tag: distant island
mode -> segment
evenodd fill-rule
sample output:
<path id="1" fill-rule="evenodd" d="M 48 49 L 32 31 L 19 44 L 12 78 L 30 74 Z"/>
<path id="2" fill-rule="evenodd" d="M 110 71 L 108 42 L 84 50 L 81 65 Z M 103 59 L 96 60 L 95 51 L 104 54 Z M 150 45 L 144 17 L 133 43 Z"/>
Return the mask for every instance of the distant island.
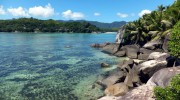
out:
<path id="1" fill-rule="evenodd" d="M 94 25 L 102 30 L 107 32 L 108 31 L 112 31 L 110 32 L 114 31 L 112 32 L 117 32 L 119 28 L 127 23 L 126 21 L 116 21 L 109 23 L 94 21 L 80 20 L 66 20 L 68 21 L 62 20 L 58 20 L 56 21 L 63 22 L 87 22 L 93 25 Z"/>
<path id="2" fill-rule="evenodd" d="M 78 20 L 76 21 L 68 20 L 70 21 L 56 20 L 51 19 L 47 20 L 41 20 L 37 19 L 30 17 L 32 18 L 22 18 L 16 19 L 4 20 L 0 20 L 0 32 L 58 32 L 65 33 L 63 32 L 72 33 L 91 33 L 108 32 L 115 32 L 119 29 L 118 28 L 125 24 L 127 23 L 123 21 L 122 22 L 104 23 L 93 21 Z"/>

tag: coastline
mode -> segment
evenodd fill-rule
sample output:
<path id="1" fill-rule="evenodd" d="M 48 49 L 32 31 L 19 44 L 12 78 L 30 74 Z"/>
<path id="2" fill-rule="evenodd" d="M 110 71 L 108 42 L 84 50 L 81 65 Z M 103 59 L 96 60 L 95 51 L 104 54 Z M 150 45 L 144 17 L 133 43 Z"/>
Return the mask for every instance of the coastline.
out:
<path id="1" fill-rule="evenodd" d="M 134 45 L 125 45 L 118 49 L 118 45 L 120 44 L 114 43 L 106 43 L 102 44 L 96 44 L 90 45 L 95 48 L 100 48 L 103 52 L 112 56 L 122 57 L 126 57 L 128 58 L 123 61 L 121 61 L 117 64 L 117 68 L 112 71 L 111 70 L 109 74 L 105 74 L 105 77 L 101 78 L 95 82 L 103 88 L 104 92 L 104 96 L 99 98 L 99 100 L 123 100 L 126 98 L 131 96 L 131 98 L 138 97 L 136 98 L 146 97 L 142 100 L 148 99 L 147 98 L 155 100 L 153 98 L 153 90 L 156 85 L 155 86 L 150 84 L 150 78 L 156 73 L 162 72 L 160 71 L 162 70 L 166 70 L 166 68 L 168 68 L 172 69 L 173 63 L 174 58 L 169 55 L 169 54 L 158 48 L 156 50 L 152 50 L 148 49 L 145 47 L 138 47 Z M 148 91 L 144 93 L 147 95 L 145 97 L 141 94 L 139 94 L 135 95 L 133 91 Z M 176 69 L 176 73 L 171 73 L 171 77 L 179 73 Z M 123 75 L 119 73 L 124 73 Z M 137 90 L 140 89 L 142 90 Z"/>

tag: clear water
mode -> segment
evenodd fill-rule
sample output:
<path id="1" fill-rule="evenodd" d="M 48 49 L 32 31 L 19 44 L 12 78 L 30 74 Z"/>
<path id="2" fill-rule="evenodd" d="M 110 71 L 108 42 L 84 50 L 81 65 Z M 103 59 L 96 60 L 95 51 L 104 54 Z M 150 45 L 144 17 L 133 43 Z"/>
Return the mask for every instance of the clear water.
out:
<path id="1" fill-rule="evenodd" d="M 100 68 L 100 62 L 106 62 L 115 67 L 117 67 L 114 65 L 122 59 L 102 53 L 100 50 L 92 48 L 89 45 L 93 43 L 102 43 L 107 41 L 114 42 L 115 38 L 115 34 L 70 34 L 62 33 L 64 34 L 55 33 L 51 34 L 45 33 L 38 34 L 24 33 L 0 33 L 0 100 L 78 100 L 83 100 L 96 99 L 103 94 L 100 88 L 91 88 L 98 75 L 110 69 L 104 69 Z"/>

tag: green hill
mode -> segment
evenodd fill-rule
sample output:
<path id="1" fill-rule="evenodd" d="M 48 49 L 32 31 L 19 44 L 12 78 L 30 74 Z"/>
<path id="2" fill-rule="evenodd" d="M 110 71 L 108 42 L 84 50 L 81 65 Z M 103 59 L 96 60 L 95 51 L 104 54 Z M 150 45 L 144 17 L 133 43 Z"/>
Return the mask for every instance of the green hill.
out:
<path id="1" fill-rule="evenodd" d="M 4 20 L 0 20 L 0 32 L 62 32 L 79 33 L 87 33 L 98 32 L 101 30 L 94 25 L 89 24 L 91 23 L 85 22 L 59 22 L 51 19 L 49 20 L 41 20 L 33 18 L 18 18 L 20 19 Z"/>
<path id="2" fill-rule="evenodd" d="M 121 27 L 121 26 L 126 24 L 126 22 L 124 21 L 116 21 L 111 23 L 107 23 L 95 21 L 91 21 L 81 20 L 69 20 L 67 21 L 63 20 L 59 20 L 57 21 L 64 22 L 87 22 L 93 25 L 94 25 L 99 28 L 104 29 L 108 29 L 117 28 Z"/>

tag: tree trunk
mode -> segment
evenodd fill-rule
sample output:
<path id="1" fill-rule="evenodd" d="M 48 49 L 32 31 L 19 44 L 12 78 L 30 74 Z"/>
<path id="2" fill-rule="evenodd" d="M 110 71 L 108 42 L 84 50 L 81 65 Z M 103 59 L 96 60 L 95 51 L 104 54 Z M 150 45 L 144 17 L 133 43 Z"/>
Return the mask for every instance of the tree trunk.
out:
<path id="1" fill-rule="evenodd" d="M 176 62 L 177 58 L 176 57 L 173 65 L 173 67 L 176 67 Z"/>

